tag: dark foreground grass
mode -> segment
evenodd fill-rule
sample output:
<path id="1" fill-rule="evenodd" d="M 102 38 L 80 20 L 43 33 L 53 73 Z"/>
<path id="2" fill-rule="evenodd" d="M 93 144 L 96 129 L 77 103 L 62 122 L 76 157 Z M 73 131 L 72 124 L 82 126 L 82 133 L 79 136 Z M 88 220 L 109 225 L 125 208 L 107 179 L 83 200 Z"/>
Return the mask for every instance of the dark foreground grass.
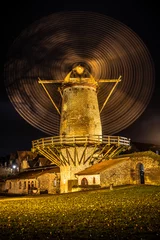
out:
<path id="1" fill-rule="evenodd" d="M 47 239 L 51 240 L 64 239 L 98 239 L 113 239 L 117 240 L 122 239 L 130 239 L 135 240 L 139 239 L 143 240 L 154 239 L 152 240 L 160 239 L 160 186 L 148 186 L 142 185 L 140 186 L 135 186 L 116 188 L 112 190 L 107 189 L 55 195 L 47 195 L 20 197 L 2 197 L 0 201 L 0 239 L 2 240 L 6 239 L 9 240 L 13 239 L 20 240 L 43 240 Z"/>

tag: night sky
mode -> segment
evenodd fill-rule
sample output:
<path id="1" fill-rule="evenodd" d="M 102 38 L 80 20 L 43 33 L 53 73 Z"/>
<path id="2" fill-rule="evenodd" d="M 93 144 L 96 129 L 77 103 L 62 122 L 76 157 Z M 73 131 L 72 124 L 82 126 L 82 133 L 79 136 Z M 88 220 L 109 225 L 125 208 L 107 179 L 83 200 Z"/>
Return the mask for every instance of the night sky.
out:
<path id="1" fill-rule="evenodd" d="M 0 98 L 0 114 L 1 118 L 0 131 L 0 157 L 19 150 L 31 150 L 31 141 L 42 137 L 46 137 L 47 135 L 32 126 L 28 123 L 18 114 L 9 100 L 5 90 L 3 74 L 3 70 L 6 59 L 6 55 L 13 42 L 25 28 L 37 20 L 41 19 L 43 17 L 56 12 L 63 11 L 81 10 L 98 12 L 114 18 L 125 24 L 135 32 L 143 40 L 151 55 L 155 66 L 156 80 L 155 89 L 152 97 L 147 107 L 140 117 L 130 126 L 121 132 L 116 134 L 117 135 L 125 136 L 131 138 L 132 141 L 156 144 L 160 144 L 160 72 L 159 70 L 160 66 L 159 62 L 160 52 L 160 31 L 159 26 L 160 18 L 158 10 L 159 9 L 158 4 L 148 3 L 145 1 L 111 1 L 104 1 L 105 4 L 99 1 L 95 4 L 86 4 L 81 1 L 75 2 L 71 4 L 67 1 L 65 2 L 55 3 L 55 1 L 39 1 L 36 0 L 32 1 L 23 1 L 19 2 L 11 1 L 6 2 L 4 7 L 3 16 L 4 33 L 4 42 L 1 46 L 3 50 L 3 54 L 1 54 L 1 75 Z"/>

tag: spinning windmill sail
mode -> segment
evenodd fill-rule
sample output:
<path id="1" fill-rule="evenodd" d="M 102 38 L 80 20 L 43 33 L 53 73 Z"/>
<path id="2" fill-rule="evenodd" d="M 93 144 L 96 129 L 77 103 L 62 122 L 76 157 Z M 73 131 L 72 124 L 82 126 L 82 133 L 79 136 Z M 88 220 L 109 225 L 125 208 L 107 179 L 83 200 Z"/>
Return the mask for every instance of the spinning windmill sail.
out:
<path id="1" fill-rule="evenodd" d="M 147 48 L 141 39 L 128 27 L 122 23 L 110 17 L 98 13 L 79 11 L 61 12 L 50 15 L 36 22 L 23 31 L 15 41 L 7 55 L 8 60 L 5 66 L 5 84 L 8 95 L 14 107 L 23 118 L 32 125 L 42 131 L 50 135 L 59 135 L 60 127 L 60 114 L 56 111 L 61 108 L 62 98 L 58 90 L 61 86 L 61 82 L 73 68 L 77 64 L 82 63 L 94 78 L 98 82 L 99 86 L 97 94 L 103 134 L 114 134 L 124 129 L 134 122 L 143 112 L 147 106 L 153 93 L 154 83 L 154 68 L 151 56 Z M 118 79 L 121 74 L 122 80 L 116 87 L 116 91 L 113 91 L 111 98 L 105 103 L 107 97 L 115 84 L 100 82 L 100 79 Z M 48 84 L 44 86 L 49 93 L 58 109 L 54 107 L 48 96 L 38 81 L 38 77 L 41 79 L 59 81 L 57 84 Z"/>

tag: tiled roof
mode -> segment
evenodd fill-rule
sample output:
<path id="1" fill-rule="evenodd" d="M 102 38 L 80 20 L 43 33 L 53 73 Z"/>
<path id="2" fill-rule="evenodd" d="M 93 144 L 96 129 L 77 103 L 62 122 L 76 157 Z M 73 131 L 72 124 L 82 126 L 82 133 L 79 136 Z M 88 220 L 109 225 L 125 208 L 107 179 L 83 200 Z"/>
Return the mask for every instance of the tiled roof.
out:
<path id="1" fill-rule="evenodd" d="M 35 178 L 43 174 L 50 173 L 59 173 L 60 171 L 59 167 L 55 166 L 57 167 L 54 167 L 50 169 L 41 169 L 27 170 L 19 173 L 13 176 L 8 177 L 6 180 L 17 179 L 30 179 Z"/>
<path id="2" fill-rule="evenodd" d="M 118 159 L 114 159 L 106 160 L 102 162 L 95 164 L 90 167 L 89 167 L 84 170 L 77 173 L 75 174 L 78 175 L 87 175 L 98 174 L 106 169 L 116 165 L 122 162 L 127 161 L 128 161 L 129 157 L 125 157 L 125 158 Z"/>

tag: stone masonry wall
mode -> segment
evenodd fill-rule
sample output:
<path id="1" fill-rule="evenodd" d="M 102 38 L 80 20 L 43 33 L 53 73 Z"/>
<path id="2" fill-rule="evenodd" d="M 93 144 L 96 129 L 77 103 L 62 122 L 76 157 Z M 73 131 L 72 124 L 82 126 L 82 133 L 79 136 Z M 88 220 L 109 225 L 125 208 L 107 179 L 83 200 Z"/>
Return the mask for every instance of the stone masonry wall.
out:
<path id="1" fill-rule="evenodd" d="M 131 160 L 131 169 L 132 173 L 136 176 L 132 177 L 131 175 L 132 183 L 135 184 L 139 184 L 140 182 L 139 170 L 138 168 L 139 164 L 143 164 L 144 170 L 144 180 L 145 184 L 156 185 L 160 185 L 160 162 L 151 157 L 143 156 L 141 157 L 132 157 Z"/>
<path id="2" fill-rule="evenodd" d="M 131 184 L 130 171 L 130 162 L 131 161 L 127 160 L 124 162 L 120 163 L 115 166 L 113 166 L 107 169 L 100 173 L 100 179 L 101 184 L 100 182 L 101 187 L 107 187 L 113 184 L 113 186 L 129 184 Z"/>
<path id="3" fill-rule="evenodd" d="M 154 185 L 160 185 L 160 166 L 159 161 L 154 159 L 154 158 L 147 156 L 139 156 L 135 157 L 131 157 L 130 159 L 109 168 L 100 173 L 100 178 L 101 186 L 104 187 L 104 186 L 108 186 L 113 183 L 113 186 L 129 184 L 139 184 L 141 183 L 140 176 L 140 164 L 143 165 L 144 173 L 144 182 L 145 184 Z"/>
<path id="4" fill-rule="evenodd" d="M 39 193 L 44 191 L 48 192 L 50 194 L 54 194 L 58 192 L 59 184 L 59 178 L 60 178 L 59 174 L 57 175 L 54 173 L 47 173 L 42 175 L 40 175 L 36 180 L 35 178 L 31 179 L 11 179 L 6 181 L 4 190 L 8 191 L 8 193 L 17 194 L 29 194 L 34 193 L 31 191 L 31 187 L 36 187 L 37 189 L 36 194 L 41 194 Z M 56 177 L 56 181 L 55 183 L 55 179 Z M 30 189 L 29 187 L 30 185 Z"/>
<path id="5" fill-rule="evenodd" d="M 36 179 L 9 179 L 11 180 L 7 180 L 5 184 L 5 190 L 9 191 L 8 192 L 8 193 L 17 194 L 28 194 L 29 192 L 29 186 L 30 184 L 30 187 L 32 182 L 35 187 L 38 184 Z"/>

